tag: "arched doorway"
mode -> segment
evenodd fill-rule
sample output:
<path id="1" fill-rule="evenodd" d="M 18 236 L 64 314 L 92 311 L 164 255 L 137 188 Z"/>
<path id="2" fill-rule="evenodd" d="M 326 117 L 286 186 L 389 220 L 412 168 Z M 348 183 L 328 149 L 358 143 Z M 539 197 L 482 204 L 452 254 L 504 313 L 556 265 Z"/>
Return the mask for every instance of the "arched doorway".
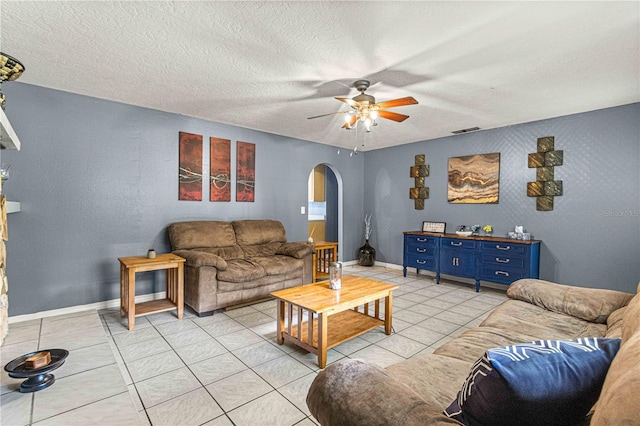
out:
<path id="1" fill-rule="evenodd" d="M 311 170 L 308 181 L 308 218 L 309 236 L 316 241 L 336 241 L 340 246 L 342 239 L 342 180 L 340 174 L 334 167 L 329 164 L 322 163 L 317 165 Z M 339 249 L 339 258 L 343 258 L 342 257 Z"/>

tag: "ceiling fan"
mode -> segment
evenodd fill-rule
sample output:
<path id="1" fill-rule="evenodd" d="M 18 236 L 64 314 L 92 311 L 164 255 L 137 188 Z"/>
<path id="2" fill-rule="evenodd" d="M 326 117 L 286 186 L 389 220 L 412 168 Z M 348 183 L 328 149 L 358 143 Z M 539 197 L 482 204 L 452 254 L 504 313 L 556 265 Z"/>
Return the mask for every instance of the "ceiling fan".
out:
<path id="1" fill-rule="evenodd" d="M 336 97 L 336 99 L 349 105 L 352 109 L 347 111 L 342 111 L 310 117 L 307 119 L 313 119 L 332 115 L 345 114 L 345 124 L 341 127 L 350 130 L 356 125 L 358 121 L 362 122 L 367 132 L 370 132 L 372 127 L 377 125 L 376 119 L 379 117 L 399 122 L 406 120 L 409 116 L 386 110 L 386 108 L 391 108 L 408 105 L 418 104 L 418 101 L 412 97 L 405 97 L 378 103 L 377 104 L 373 96 L 364 93 L 370 86 L 369 80 L 358 80 L 352 85 L 361 93 L 353 98 Z"/>

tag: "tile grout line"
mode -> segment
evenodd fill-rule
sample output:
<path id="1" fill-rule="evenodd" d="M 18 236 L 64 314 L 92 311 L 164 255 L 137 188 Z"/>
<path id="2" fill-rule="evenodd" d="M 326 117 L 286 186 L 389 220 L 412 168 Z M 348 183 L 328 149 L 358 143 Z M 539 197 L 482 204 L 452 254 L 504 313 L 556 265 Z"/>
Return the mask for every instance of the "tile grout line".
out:
<path id="1" fill-rule="evenodd" d="M 29 425 L 33 424 L 34 415 L 35 403 L 35 393 L 34 391 L 31 395 L 31 402 L 30 406 L 31 406 L 29 421 Z M 42 333 L 43 319 L 40 319 L 39 323 L 38 332 L 38 342 L 37 349 L 39 352 L 40 348 L 40 344 L 42 336 Z"/>

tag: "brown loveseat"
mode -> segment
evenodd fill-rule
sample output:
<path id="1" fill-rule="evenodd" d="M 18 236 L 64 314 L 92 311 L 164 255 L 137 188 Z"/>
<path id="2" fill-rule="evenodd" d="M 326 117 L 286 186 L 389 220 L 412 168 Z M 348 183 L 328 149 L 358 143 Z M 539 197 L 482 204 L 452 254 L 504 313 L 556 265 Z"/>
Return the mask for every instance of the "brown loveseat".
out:
<path id="1" fill-rule="evenodd" d="M 257 300 L 268 296 L 270 292 L 312 282 L 312 246 L 305 243 L 287 242 L 285 230 L 280 221 L 270 220 L 239 220 L 234 222 L 212 221 L 195 221 L 174 223 L 169 226 L 169 236 L 174 253 L 186 259 L 185 268 L 185 303 L 191 307 L 201 316 L 213 313 L 214 310 Z"/>
<path id="2" fill-rule="evenodd" d="M 487 349 L 544 339 L 555 340 L 589 337 L 621 338 L 620 348 L 607 370 L 598 401 L 581 423 L 595 425 L 640 425 L 640 294 L 634 295 L 615 291 L 583 288 L 556 284 L 540 280 L 524 279 L 512 284 L 506 293 L 510 299 L 496 308 L 480 325 L 443 344 L 431 354 L 419 355 L 384 369 L 374 364 L 356 359 L 341 361 L 329 366 L 316 377 L 307 395 L 307 404 L 311 412 L 322 425 L 429 425 L 462 424 L 443 415 L 443 411 L 454 400 L 475 361 L 482 357 Z M 506 417 L 502 419 L 503 424 L 523 424 L 523 419 Z M 535 424 L 535 418 L 528 418 L 525 423 Z"/>

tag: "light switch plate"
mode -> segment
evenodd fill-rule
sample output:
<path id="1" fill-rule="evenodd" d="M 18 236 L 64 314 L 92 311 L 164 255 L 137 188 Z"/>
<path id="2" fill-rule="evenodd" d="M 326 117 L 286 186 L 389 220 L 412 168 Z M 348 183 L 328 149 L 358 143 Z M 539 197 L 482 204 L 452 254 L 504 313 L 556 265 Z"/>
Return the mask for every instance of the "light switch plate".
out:
<path id="1" fill-rule="evenodd" d="M 302 215 L 306 214 L 306 210 L 305 206 L 301 206 L 300 210 L 300 214 Z"/>

